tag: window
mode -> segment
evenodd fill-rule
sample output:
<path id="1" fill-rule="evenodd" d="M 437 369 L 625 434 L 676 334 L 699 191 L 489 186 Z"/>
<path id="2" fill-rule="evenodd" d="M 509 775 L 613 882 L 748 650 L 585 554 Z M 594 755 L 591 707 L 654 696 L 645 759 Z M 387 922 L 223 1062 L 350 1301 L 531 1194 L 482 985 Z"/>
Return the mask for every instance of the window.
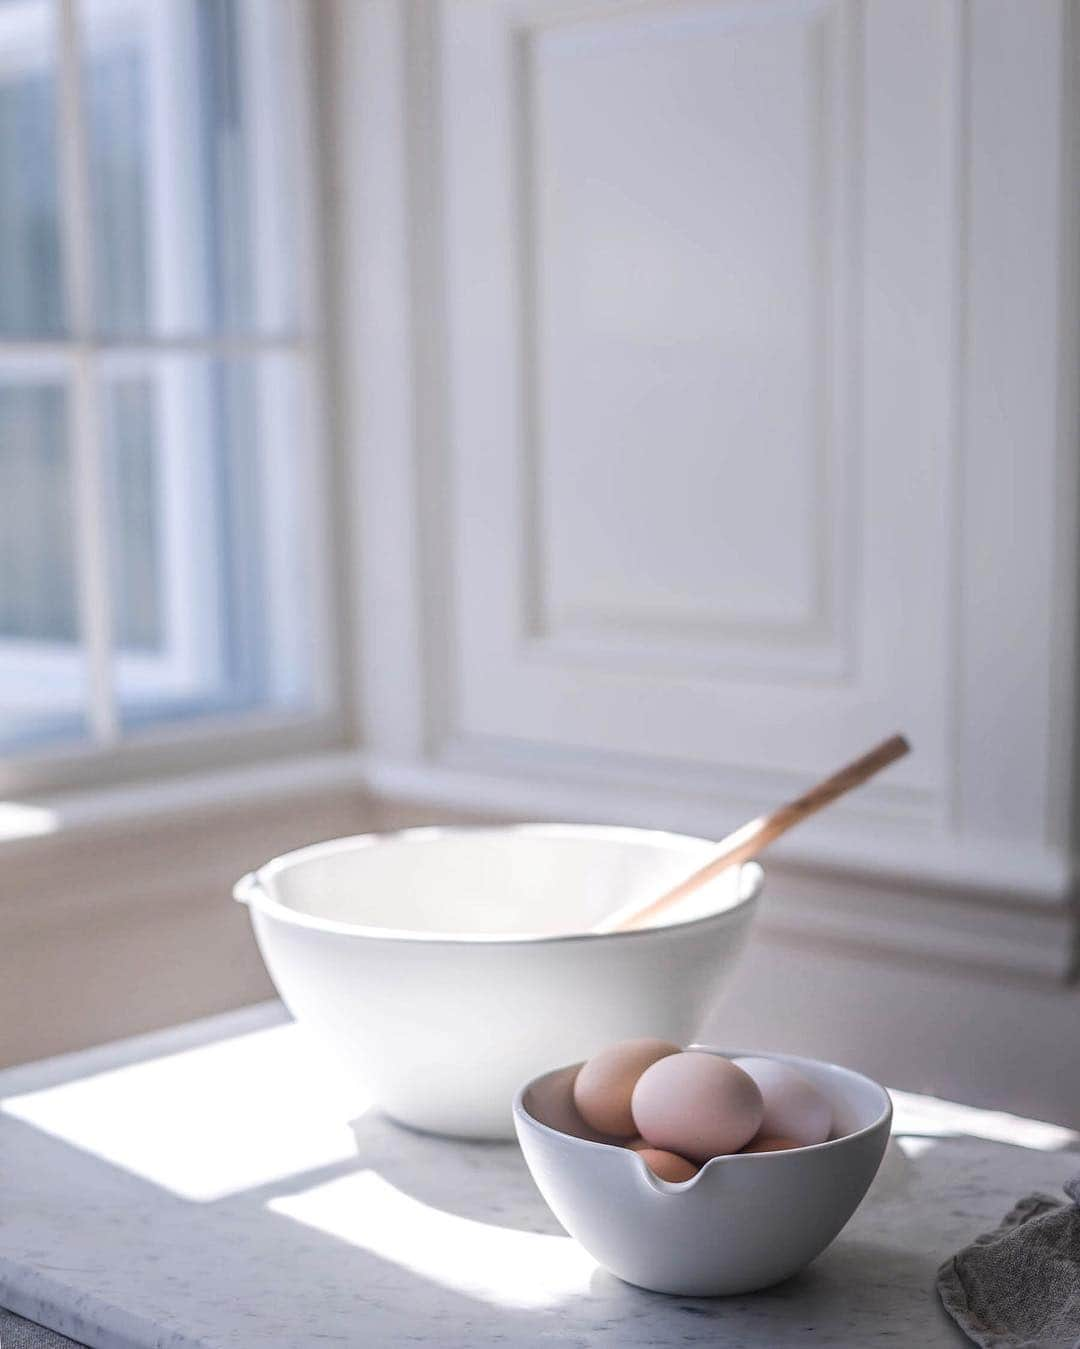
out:
<path id="1" fill-rule="evenodd" d="M 325 593 L 315 337 L 303 19 L 295 0 L 0 0 L 0 754 L 20 759 L 113 756 L 166 732 L 223 744 L 222 735 L 325 723 L 327 699 Z"/>

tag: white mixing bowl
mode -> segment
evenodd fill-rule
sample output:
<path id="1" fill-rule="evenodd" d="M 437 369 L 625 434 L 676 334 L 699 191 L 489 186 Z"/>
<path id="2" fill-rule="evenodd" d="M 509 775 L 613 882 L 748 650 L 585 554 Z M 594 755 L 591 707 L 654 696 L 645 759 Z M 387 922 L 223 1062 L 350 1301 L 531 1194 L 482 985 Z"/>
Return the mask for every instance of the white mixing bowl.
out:
<path id="1" fill-rule="evenodd" d="M 892 1110 L 888 1092 L 871 1078 L 819 1060 L 741 1050 L 722 1051 L 727 1058 L 751 1053 L 790 1064 L 819 1088 L 833 1104 L 834 1136 L 830 1141 L 780 1152 L 721 1156 L 708 1161 L 689 1182 L 669 1183 L 656 1177 L 637 1153 L 602 1138 L 586 1126 L 573 1106 L 572 1087 L 579 1065 L 551 1071 L 522 1087 L 515 1101 L 515 1122 L 524 1156 L 539 1189 L 559 1221 L 600 1264 L 625 1281 L 655 1291 L 694 1297 L 747 1293 L 787 1279 L 819 1255 L 851 1218 L 874 1178 L 888 1142 Z"/>
<path id="2" fill-rule="evenodd" d="M 399 1121 L 423 1130 L 473 1138 L 512 1138 L 512 1100 L 519 1085 L 551 1063 L 584 1058 L 611 1041 L 653 1034 L 683 1044 L 691 1040 L 742 944 L 763 878 L 756 863 L 726 872 L 680 905 L 676 916 L 636 932 L 598 935 L 585 929 L 636 896 L 653 897 L 694 871 L 715 849 L 707 840 L 645 830 L 554 825 L 473 829 L 423 829 L 331 841 L 284 855 L 240 880 L 234 894 L 249 906 L 256 937 L 272 979 L 291 1013 L 333 1051 L 348 1084 Z"/>

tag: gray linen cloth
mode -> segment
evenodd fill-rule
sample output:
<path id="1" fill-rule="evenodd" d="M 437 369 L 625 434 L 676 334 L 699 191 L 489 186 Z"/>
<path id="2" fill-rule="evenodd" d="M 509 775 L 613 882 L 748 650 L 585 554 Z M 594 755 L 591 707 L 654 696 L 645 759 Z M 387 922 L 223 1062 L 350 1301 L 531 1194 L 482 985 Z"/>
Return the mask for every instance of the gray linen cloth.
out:
<path id="1" fill-rule="evenodd" d="M 0 1349 L 80 1349 L 76 1342 L 32 1322 L 24 1319 L 0 1307 Z"/>
<path id="2" fill-rule="evenodd" d="M 1065 1203 L 1044 1194 L 1032 1194 L 1019 1201 L 996 1230 L 982 1235 L 942 1265 L 938 1273 L 938 1290 L 944 1306 L 968 1337 L 983 1349 L 1080 1349 L 1080 1174 L 1063 1187 L 1072 1202 Z"/>

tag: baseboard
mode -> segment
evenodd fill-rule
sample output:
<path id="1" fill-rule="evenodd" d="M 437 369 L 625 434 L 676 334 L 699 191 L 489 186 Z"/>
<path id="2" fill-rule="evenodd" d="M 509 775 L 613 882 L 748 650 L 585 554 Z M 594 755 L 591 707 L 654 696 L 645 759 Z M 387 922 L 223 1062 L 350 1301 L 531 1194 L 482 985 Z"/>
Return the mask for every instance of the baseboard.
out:
<path id="1" fill-rule="evenodd" d="M 772 932 L 867 951 L 943 961 L 1060 982 L 1071 979 L 1076 969 L 1078 926 L 1069 859 L 1049 848 L 965 843 L 914 834 L 906 839 L 885 826 L 857 820 L 846 831 L 812 825 L 771 848 L 767 868 L 769 879 L 761 923 Z M 618 823 L 715 837 L 728 827 L 715 802 L 699 793 L 629 788 L 582 775 L 530 776 L 494 772 L 453 764 L 412 764 L 363 755 L 363 777 L 370 790 L 386 802 L 423 802 L 429 813 L 452 821 L 463 809 L 508 818 Z"/>
<path id="2" fill-rule="evenodd" d="M 238 800 L 221 786 L 201 792 L 189 783 L 175 801 L 155 800 L 152 808 L 131 788 L 131 811 L 75 812 L 57 832 L 3 845 L 0 939 L 8 972 L 0 991 L 0 1066 L 49 1055 L 213 1013 L 269 996 L 271 989 L 242 908 L 229 900 L 233 880 L 271 856 L 317 839 L 413 825 L 535 818 L 602 820 L 716 834 L 707 824 L 708 803 L 619 795 L 559 779 L 525 780 L 356 757 L 321 774 L 271 776 Z M 763 942 L 816 944 L 867 962 L 902 961 L 955 965 L 990 980 L 1005 974 L 1058 986 L 1074 973 L 1077 923 L 1072 903 L 1043 890 L 1024 892 L 961 885 L 955 868 L 946 882 L 895 878 L 888 867 L 827 866 L 809 856 L 797 861 L 781 850 L 770 856 L 758 930 Z"/>

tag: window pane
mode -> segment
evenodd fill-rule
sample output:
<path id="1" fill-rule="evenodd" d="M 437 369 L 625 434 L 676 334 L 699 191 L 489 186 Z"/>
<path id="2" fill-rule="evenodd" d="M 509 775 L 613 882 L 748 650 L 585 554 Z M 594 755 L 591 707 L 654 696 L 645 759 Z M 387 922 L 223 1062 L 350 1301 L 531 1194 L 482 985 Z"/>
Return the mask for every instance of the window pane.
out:
<path id="1" fill-rule="evenodd" d="M 276 354 L 228 360 L 186 355 L 114 357 L 107 364 L 104 416 L 118 705 L 122 722 L 129 726 L 218 713 L 232 709 L 303 708 L 311 698 L 308 501 L 308 473 L 300 447 L 301 389 L 296 357 Z"/>
<path id="2" fill-rule="evenodd" d="M 59 225 L 55 109 L 56 105 L 54 9 L 46 0 L 0 0 L 0 336 L 17 337 L 55 334 L 64 324 Z"/>
<path id="3" fill-rule="evenodd" d="M 81 7 L 91 180 L 92 184 L 97 324 L 107 334 L 279 331 L 293 325 L 295 253 L 290 110 L 296 43 L 289 31 L 292 8 L 277 0 L 84 0 Z"/>
<path id="4" fill-rule="evenodd" d="M 79 646 L 75 575 L 72 543 L 74 527 L 70 465 L 67 448 L 66 399 L 61 382 L 0 372 L 0 748 L 16 749 L 47 740 L 85 735 L 85 665 Z"/>

